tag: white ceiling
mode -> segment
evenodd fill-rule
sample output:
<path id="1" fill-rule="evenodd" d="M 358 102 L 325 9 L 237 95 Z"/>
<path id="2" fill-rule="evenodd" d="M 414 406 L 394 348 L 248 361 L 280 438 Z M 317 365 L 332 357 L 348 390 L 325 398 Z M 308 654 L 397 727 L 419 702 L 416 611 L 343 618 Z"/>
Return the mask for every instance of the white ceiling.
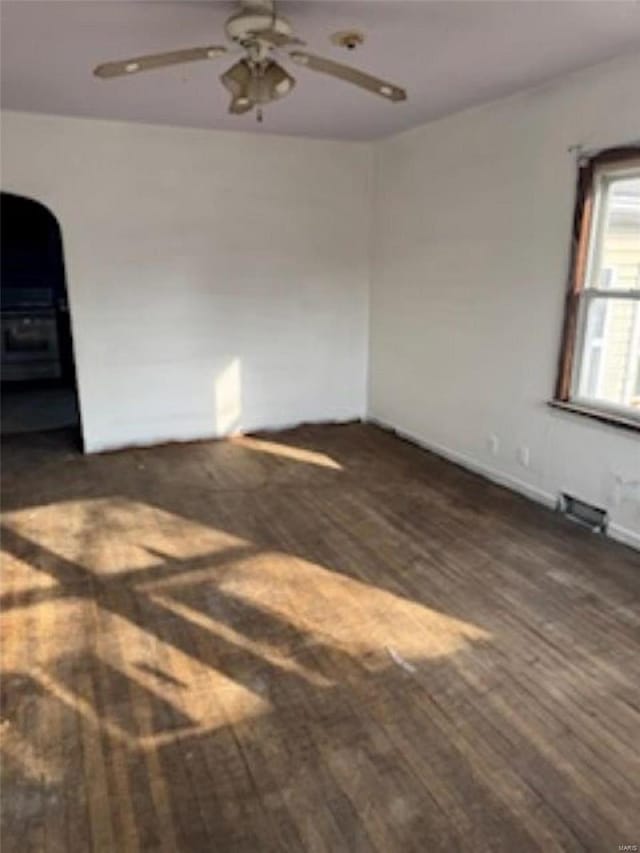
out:
<path id="1" fill-rule="evenodd" d="M 101 61 L 223 41 L 223 22 L 237 7 L 233 2 L 154 2 L 131 0 L 2 0 L 1 104 L 8 109 L 211 128 L 253 130 L 331 138 L 372 139 L 422 123 L 426 120 L 529 87 L 559 74 L 640 49 L 640 3 L 611 0 L 518 0 L 421 2 L 413 0 L 283 0 L 278 6 L 313 51 L 353 64 L 408 88 L 409 101 L 396 105 L 347 84 L 291 64 L 299 84 L 290 96 L 266 109 L 264 126 L 256 126 L 255 117 L 227 115 L 228 95 L 216 78 L 232 61 L 230 57 L 106 81 L 92 77 L 92 68 Z M 356 26 L 367 34 L 366 44 L 352 54 L 329 43 L 331 32 Z"/>

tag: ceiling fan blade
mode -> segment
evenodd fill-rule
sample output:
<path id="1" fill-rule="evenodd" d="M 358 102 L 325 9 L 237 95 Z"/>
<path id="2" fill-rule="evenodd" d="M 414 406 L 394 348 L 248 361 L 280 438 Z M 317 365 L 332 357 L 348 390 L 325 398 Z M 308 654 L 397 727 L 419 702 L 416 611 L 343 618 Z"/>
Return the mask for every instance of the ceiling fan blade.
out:
<path id="1" fill-rule="evenodd" d="M 404 101 L 408 97 L 405 90 L 393 84 L 346 65 L 321 57 L 304 52 L 294 51 L 289 54 L 290 58 L 295 62 L 312 70 L 330 75 L 365 89 L 392 101 Z"/>
<path id="2" fill-rule="evenodd" d="M 227 47 L 213 45 L 209 46 L 192 48 L 157 54 L 141 56 L 119 61 L 105 63 L 97 66 L 94 70 L 94 75 L 104 79 L 132 74 L 154 69 L 200 60 L 213 59 L 223 55 L 227 52 Z"/>
<path id="3" fill-rule="evenodd" d="M 295 36 L 278 32 L 274 29 L 268 29 L 252 33 L 253 36 L 258 39 L 262 39 L 277 47 L 285 47 L 291 45 L 303 46 L 307 43 Z"/>

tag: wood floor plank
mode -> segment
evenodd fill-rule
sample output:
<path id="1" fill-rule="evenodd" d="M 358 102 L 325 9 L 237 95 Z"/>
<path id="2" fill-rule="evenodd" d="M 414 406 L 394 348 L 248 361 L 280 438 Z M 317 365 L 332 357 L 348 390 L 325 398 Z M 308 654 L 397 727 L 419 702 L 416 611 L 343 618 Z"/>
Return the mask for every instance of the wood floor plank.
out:
<path id="1" fill-rule="evenodd" d="M 397 853 L 474 849 L 481 851 L 604 851 L 640 839 L 640 554 L 569 525 L 562 518 L 371 425 L 308 426 L 273 434 L 83 457 L 73 451 L 65 432 L 11 437 L 3 445 L 2 729 L 2 845 L 5 850 L 36 851 L 275 853 L 282 851 Z"/>

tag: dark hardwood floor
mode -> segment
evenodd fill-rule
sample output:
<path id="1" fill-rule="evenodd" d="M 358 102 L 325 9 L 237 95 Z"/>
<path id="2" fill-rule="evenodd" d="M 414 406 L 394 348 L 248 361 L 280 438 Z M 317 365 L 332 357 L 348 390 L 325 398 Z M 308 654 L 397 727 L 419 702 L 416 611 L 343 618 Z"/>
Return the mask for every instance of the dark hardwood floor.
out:
<path id="1" fill-rule="evenodd" d="M 259 437 L 82 457 L 64 432 L 7 438 L 3 445 L 2 850 L 9 851 L 353 851 L 617 851 L 619 844 L 640 844 L 640 556 L 369 425 L 305 428 Z"/>

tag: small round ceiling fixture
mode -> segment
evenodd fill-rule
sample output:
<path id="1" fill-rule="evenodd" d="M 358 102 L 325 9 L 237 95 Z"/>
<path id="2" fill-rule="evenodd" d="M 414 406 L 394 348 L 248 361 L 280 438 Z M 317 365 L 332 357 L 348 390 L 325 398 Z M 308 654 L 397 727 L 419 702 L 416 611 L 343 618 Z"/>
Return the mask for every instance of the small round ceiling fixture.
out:
<path id="1" fill-rule="evenodd" d="M 353 29 L 351 30 L 347 30 L 335 32 L 330 36 L 330 40 L 334 45 L 345 48 L 349 50 L 354 50 L 359 46 L 363 44 L 365 39 L 364 34 L 358 30 Z"/>

